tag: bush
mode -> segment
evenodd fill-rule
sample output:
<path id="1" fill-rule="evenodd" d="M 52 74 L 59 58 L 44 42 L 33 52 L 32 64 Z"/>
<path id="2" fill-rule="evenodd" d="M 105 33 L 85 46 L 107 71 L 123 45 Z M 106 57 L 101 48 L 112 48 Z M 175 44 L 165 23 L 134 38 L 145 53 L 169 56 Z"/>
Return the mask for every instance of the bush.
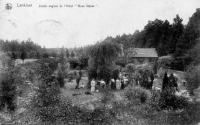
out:
<path id="1" fill-rule="evenodd" d="M 58 73 L 58 78 L 57 76 L 58 84 L 61 86 L 59 87 L 64 87 L 65 84 L 64 75 L 60 70 Z"/>
<path id="2" fill-rule="evenodd" d="M 108 104 L 106 103 L 112 102 L 110 101 L 114 98 L 114 94 L 111 92 L 107 91 L 106 90 L 103 94 L 101 101 L 103 104 Z"/>
<path id="3" fill-rule="evenodd" d="M 21 80 L 17 77 L 16 76 L 17 74 L 15 70 L 16 69 L 8 68 L 5 72 L 0 75 L 2 75 L 2 79 L 0 81 L 0 110 L 2 110 L 7 104 L 7 109 L 10 111 L 14 111 L 16 107 L 16 97 L 17 93 L 16 86 L 17 85 L 19 81 L 17 80 Z"/>
<path id="4" fill-rule="evenodd" d="M 191 95 L 194 95 L 194 89 L 198 88 L 200 85 L 200 70 L 196 67 L 192 65 L 190 66 L 189 66 L 186 72 L 185 78 L 187 82 L 187 88 Z"/>
<path id="5" fill-rule="evenodd" d="M 188 107 L 189 102 L 186 98 L 177 96 L 172 93 L 169 91 L 165 91 L 167 90 L 163 91 L 162 91 L 159 102 L 159 106 L 161 109 L 165 109 L 169 110 L 170 108 L 170 110 L 185 109 Z"/>
<path id="6" fill-rule="evenodd" d="M 178 124 L 182 125 L 197 124 L 200 122 L 200 103 L 189 103 L 187 108 L 184 111 L 180 112 L 172 112 L 168 114 L 168 120 L 169 124 Z"/>
<path id="7" fill-rule="evenodd" d="M 48 66 L 46 65 L 42 65 L 40 70 L 40 74 L 37 75 L 40 76 L 38 80 L 38 90 L 36 87 L 36 94 L 32 100 L 32 108 L 36 115 L 35 116 L 41 120 L 43 122 L 47 122 L 49 121 L 53 123 L 54 122 L 57 120 L 55 113 L 58 109 L 59 108 L 58 106 L 60 103 L 60 91 L 59 86 L 55 79 L 56 78 L 52 76 L 52 72 Z"/>
<path id="8" fill-rule="evenodd" d="M 130 101 L 134 103 L 145 103 L 149 100 L 147 99 L 150 99 L 151 95 L 150 91 L 140 87 L 134 87 L 136 88 L 130 87 L 125 93 L 125 97 Z"/>

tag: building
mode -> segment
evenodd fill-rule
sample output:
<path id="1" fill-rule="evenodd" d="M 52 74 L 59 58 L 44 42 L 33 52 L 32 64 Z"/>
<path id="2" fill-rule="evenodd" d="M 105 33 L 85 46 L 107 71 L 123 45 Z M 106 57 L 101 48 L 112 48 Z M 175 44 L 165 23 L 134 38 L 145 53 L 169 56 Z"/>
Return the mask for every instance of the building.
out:
<path id="1" fill-rule="evenodd" d="M 157 52 L 155 48 L 130 48 L 130 49 L 123 51 L 123 53 L 121 55 L 120 54 L 116 63 L 121 64 L 119 63 L 124 63 L 125 65 L 129 63 L 141 64 L 142 63 L 148 62 L 153 63 L 157 62 L 158 58 L 158 56 Z"/>

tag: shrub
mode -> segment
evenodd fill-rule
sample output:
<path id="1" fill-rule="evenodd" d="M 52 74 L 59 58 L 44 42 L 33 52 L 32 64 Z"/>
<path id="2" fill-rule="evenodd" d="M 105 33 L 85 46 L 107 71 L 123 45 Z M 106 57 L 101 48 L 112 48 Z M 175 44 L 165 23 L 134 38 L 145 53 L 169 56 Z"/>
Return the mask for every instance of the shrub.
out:
<path id="1" fill-rule="evenodd" d="M 184 111 L 180 112 L 172 112 L 168 114 L 168 120 L 169 124 L 178 124 L 183 125 L 194 124 L 198 124 L 200 121 L 200 103 L 189 103 L 187 108 Z"/>
<path id="2" fill-rule="evenodd" d="M 186 98 L 177 96 L 170 92 L 171 91 L 164 90 L 166 91 L 162 91 L 159 102 L 159 107 L 162 109 L 173 109 L 171 110 L 183 109 L 187 108 L 189 102 L 188 101 Z"/>
<path id="3" fill-rule="evenodd" d="M 2 79 L 0 79 L 0 110 L 1 110 L 6 107 L 4 106 L 7 105 L 7 109 L 10 111 L 14 111 L 16 107 L 16 98 L 17 92 L 16 88 L 19 81 L 20 83 L 20 78 L 16 75 L 18 75 L 16 71 L 16 69 L 10 68 L 6 69 L 1 75 L 2 75 Z"/>
<path id="4" fill-rule="evenodd" d="M 146 103 L 149 98 L 150 100 L 151 95 L 150 91 L 140 87 L 134 87 L 136 88 L 130 87 L 125 93 L 125 97 L 130 101 L 134 103 Z"/>
<path id="5" fill-rule="evenodd" d="M 114 94 L 111 92 L 107 91 L 106 90 L 103 94 L 101 101 L 103 104 L 107 104 L 108 103 L 114 98 Z"/>
<path id="6" fill-rule="evenodd" d="M 198 88 L 200 85 L 200 70 L 196 67 L 192 65 L 190 66 L 189 66 L 186 72 L 185 79 L 186 77 L 187 84 L 187 88 L 192 96 L 193 94 L 194 96 L 194 89 Z"/>
<path id="7" fill-rule="evenodd" d="M 54 122 L 58 119 L 57 118 L 55 114 L 57 111 L 59 107 L 58 106 L 60 103 L 60 91 L 59 86 L 55 79 L 56 78 L 52 76 L 52 72 L 48 66 L 46 65 L 42 65 L 40 70 L 40 74 L 37 75 L 40 76 L 38 80 L 38 89 L 34 90 L 36 91 L 36 94 L 32 100 L 32 108 L 36 115 L 34 115 L 42 121 L 42 122 L 46 122 L 49 121 L 53 123 Z"/>
<path id="8" fill-rule="evenodd" d="M 61 86 L 59 87 L 64 87 L 65 82 L 64 77 L 64 76 L 63 72 L 59 71 L 58 74 L 58 78 L 57 76 L 58 84 Z"/>

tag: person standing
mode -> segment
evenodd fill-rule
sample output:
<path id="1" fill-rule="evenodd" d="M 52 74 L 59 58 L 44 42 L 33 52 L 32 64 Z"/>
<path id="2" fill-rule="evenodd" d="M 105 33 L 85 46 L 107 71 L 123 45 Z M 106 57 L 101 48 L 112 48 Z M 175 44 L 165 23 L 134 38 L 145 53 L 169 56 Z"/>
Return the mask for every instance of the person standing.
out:
<path id="1" fill-rule="evenodd" d="M 95 87 L 96 83 L 94 79 L 92 79 L 91 84 L 91 92 L 94 92 L 95 91 Z"/>
<path id="2" fill-rule="evenodd" d="M 125 86 L 124 81 L 122 78 L 121 83 L 121 89 L 124 89 Z"/>
<path id="3" fill-rule="evenodd" d="M 113 79 L 111 79 L 111 89 L 114 89 L 112 90 L 116 89 L 115 80 Z"/>
<path id="4" fill-rule="evenodd" d="M 77 84 L 75 89 L 78 89 L 79 87 L 79 83 L 81 78 L 79 76 L 78 78 L 77 76 L 76 81 Z"/>
<path id="5" fill-rule="evenodd" d="M 100 83 L 103 89 L 105 86 L 105 82 L 102 78 L 100 82 Z"/>
<path id="6" fill-rule="evenodd" d="M 118 89 L 118 91 L 121 87 L 121 83 L 119 79 L 117 79 L 116 82 L 116 89 Z"/>

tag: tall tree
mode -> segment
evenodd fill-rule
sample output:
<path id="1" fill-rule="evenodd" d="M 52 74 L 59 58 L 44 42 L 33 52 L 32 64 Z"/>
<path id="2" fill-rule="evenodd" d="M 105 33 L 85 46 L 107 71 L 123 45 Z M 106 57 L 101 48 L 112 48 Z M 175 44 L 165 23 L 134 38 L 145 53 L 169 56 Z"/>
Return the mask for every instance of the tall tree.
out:
<path id="1" fill-rule="evenodd" d="M 169 48 L 170 52 L 168 53 L 173 54 L 174 54 L 176 50 L 176 47 L 179 41 L 179 40 L 181 37 L 183 33 L 184 29 L 184 25 L 182 23 L 183 19 L 178 16 L 180 15 L 176 15 L 176 18 L 173 19 L 174 21 L 172 25 L 172 34 L 170 42 L 170 47 Z"/>
<path id="2" fill-rule="evenodd" d="M 162 86 L 162 90 L 166 90 L 166 89 L 168 85 L 168 79 L 167 72 L 165 72 L 163 79 Z"/>
<path id="3" fill-rule="evenodd" d="M 75 56 L 74 52 L 72 51 L 70 55 L 72 58 Z"/>
<path id="4" fill-rule="evenodd" d="M 70 50 L 66 49 L 66 57 L 69 58 L 70 54 L 69 56 L 69 51 Z"/>
<path id="5" fill-rule="evenodd" d="M 109 80 L 112 75 L 112 67 L 118 55 L 121 51 L 121 49 L 120 45 L 116 43 L 109 40 L 104 40 L 103 42 L 97 43 L 93 46 L 90 48 L 89 55 L 89 83 L 92 78 L 91 76 L 93 76 L 98 75 L 96 76 L 100 79 L 104 79 L 107 84 Z"/>
<path id="6" fill-rule="evenodd" d="M 186 75 L 185 76 L 187 82 L 187 86 L 186 84 L 188 90 L 192 96 L 193 94 L 194 96 L 194 89 L 197 89 L 200 85 L 200 69 L 199 68 L 194 66 L 195 65 L 190 65 L 186 71 Z"/>

